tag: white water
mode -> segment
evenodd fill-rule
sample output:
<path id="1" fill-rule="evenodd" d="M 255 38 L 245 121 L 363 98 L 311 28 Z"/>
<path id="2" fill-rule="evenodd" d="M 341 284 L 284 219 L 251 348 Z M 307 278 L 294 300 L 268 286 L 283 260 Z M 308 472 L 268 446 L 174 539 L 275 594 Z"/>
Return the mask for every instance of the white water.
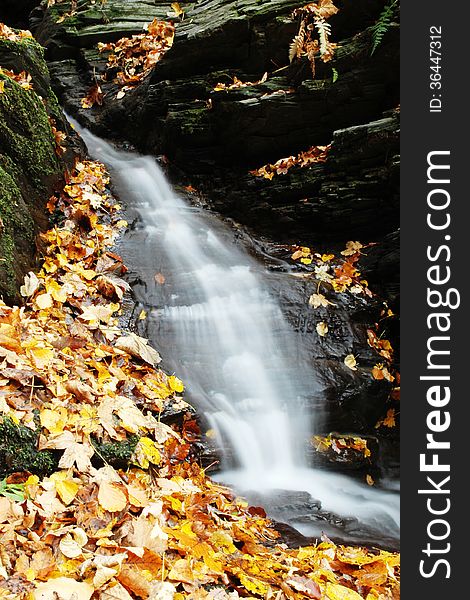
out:
<path id="1" fill-rule="evenodd" d="M 119 151 L 78 126 L 92 156 L 108 165 L 124 201 L 138 210 L 145 225 L 145 242 L 139 260 L 143 273 L 161 273 L 165 278 L 164 285 L 148 281 L 148 296 L 155 307 L 148 315 L 149 335 L 164 357 L 185 383 L 192 403 L 205 413 L 221 447 L 227 449 L 219 478 L 241 490 L 305 490 L 322 502 L 322 508 L 344 516 L 350 515 L 388 535 L 397 536 L 399 514 L 397 495 L 376 490 L 343 476 L 307 468 L 302 450 L 311 432 L 312 416 L 303 412 L 303 401 L 315 385 L 312 369 L 305 364 L 298 340 L 283 316 L 277 301 L 266 287 L 259 264 L 233 242 L 233 234 L 221 221 L 209 213 L 191 206 L 175 194 L 153 158 Z"/>

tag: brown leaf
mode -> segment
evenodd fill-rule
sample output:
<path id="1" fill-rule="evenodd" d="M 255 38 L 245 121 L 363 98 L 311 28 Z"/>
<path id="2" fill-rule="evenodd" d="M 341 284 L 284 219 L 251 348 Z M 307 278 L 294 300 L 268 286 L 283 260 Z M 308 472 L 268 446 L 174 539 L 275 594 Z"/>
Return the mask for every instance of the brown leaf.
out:
<path id="1" fill-rule="evenodd" d="M 318 600 L 322 597 L 321 590 L 318 584 L 312 580 L 307 577 L 295 575 L 286 580 L 286 583 L 290 585 L 294 589 L 299 592 L 311 598 L 318 599 Z"/>
<path id="2" fill-rule="evenodd" d="M 140 359 L 154 367 L 161 362 L 161 358 L 158 352 L 149 345 L 147 340 L 131 332 L 129 335 L 118 338 L 115 343 L 115 347 L 120 349 L 135 357 Z"/>

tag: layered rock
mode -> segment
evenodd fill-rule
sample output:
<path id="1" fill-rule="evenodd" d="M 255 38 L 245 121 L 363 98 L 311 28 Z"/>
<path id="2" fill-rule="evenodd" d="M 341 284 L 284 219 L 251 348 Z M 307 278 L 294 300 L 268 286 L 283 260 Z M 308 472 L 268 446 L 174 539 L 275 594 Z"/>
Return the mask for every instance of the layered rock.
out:
<path id="1" fill-rule="evenodd" d="M 115 72 L 106 69 L 106 53 L 99 54 L 95 45 L 140 32 L 144 24 L 154 18 L 167 19 L 168 3 L 140 1 L 128 5 L 117 0 L 110 0 L 102 7 L 85 5 L 77 14 L 61 23 L 54 22 L 67 10 L 67 3 L 34 14 L 33 22 L 39 40 L 46 45 L 55 88 L 66 107 L 83 122 L 105 137 L 124 137 L 145 153 L 163 154 L 208 193 L 216 209 L 277 238 L 295 239 L 310 233 L 313 240 L 319 230 L 331 238 L 345 239 L 344 216 L 348 217 L 349 236 L 365 234 L 372 212 L 385 212 L 377 235 L 396 229 L 396 219 L 389 214 L 396 210 L 397 182 L 398 119 L 383 118 L 384 111 L 395 108 L 398 102 L 398 27 L 392 27 L 372 57 L 372 25 L 382 7 L 380 2 L 343 3 L 338 14 L 331 19 L 333 38 L 341 40 L 332 63 L 317 65 L 317 77 L 313 80 L 307 59 L 288 64 L 288 48 L 299 23 L 289 15 L 300 4 L 294 0 L 201 2 L 187 6 L 184 20 L 177 24 L 174 45 L 140 87 L 116 101 L 117 86 L 112 82 Z M 256 182 L 247 172 L 263 164 L 333 140 L 332 165 L 268 182 Z M 79 103 L 97 78 L 106 94 L 103 106 L 84 111 Z M 221 92 L 213 91 L 218 82 L 230 83 L 234 75 L 243 81 L 258 81 L 264 72 L 270 73 L 265 83 Z"/>

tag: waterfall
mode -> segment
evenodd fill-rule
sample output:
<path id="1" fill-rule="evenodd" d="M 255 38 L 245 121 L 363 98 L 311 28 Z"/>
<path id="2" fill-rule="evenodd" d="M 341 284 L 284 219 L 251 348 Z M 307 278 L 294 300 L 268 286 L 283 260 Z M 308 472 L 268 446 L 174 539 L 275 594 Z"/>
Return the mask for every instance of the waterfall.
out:
<path id="1" fill-rule="evenodd" d="M 397 536 L 398 502 L 396 494 L 370 488 L 344 476 L 308 468 L 305 457 L 305 446 L 311 431 L 313 416 L 304 411 L 305 399 L 315 386 L 315 375 L 304 359 L 297 337 L 283 316 L 278 301 L 265 282 L 262 266 L 241 247 L 233 242 L 233 232 L 217 217 L 209 212 L 191 205 L 173 191 L 154 158 L 121 151 L 76 125 L 93 157 L 107 165 L 123 200 L 139 213 L 145 227 L 145 245 L 139 249 L 138 260 L 144 273 L 154 273 L 146 291 L 146 304 L 153 306 L 147 317 L 148 336 L 164 357 L 165 362 L 185 383 L 190 401 L 206 419 L 222 449 L 226 449 L 219 478 L 241 490 L 305 490 L 322 503 L 323 508 L 341 515 L 351 515 L 387 534 Z"/>

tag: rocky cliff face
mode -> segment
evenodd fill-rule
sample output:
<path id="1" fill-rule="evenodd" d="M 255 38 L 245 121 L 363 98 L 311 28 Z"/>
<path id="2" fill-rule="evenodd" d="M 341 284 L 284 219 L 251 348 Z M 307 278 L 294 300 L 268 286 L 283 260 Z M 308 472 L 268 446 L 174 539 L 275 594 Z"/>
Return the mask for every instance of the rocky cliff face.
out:
<path id="1" fill-rule="evenodd" d="M 4 32 L 0 37 L 0 255 L 0 294 L 6 298 L 14 299 L 23 276 L 34 263 L 36 233 L 47 224 L 45 205 L 55 186 L 62 177 L 67 157 L 61 158 L 52 127 L 65 131 L 66 127 L 56 98 L 50 87 L 48 71 L 45 63 L 41 46 L 32 38 L 16 36 L 13 32 Z"/>
<path id="2" fill-rule="evenodd" d="M 372 27 L 384 5 L 381 1 L 338 2 L 341 11 L 330 19 L 333 40 L 340 42 L 332 62 L 318 65 L 314 80 L 306 58 L 288 64 L 288 47 L 298 28 L 298 21 L 290 15 L 299 4 L 294 0 L 271 0 L 205 1 L 184 5 L 185 17 L 177 26 L 173 46 L 140 87 L 116 100 L 115 72 L 106 68 L 106 53 L 100 54 L 95 44 L 138 33 L 152 18 L 168 19 L 168 3 L 142 0 L 130 3 L 108 0 L 102 7 L 85 5 L 73 16 L 57 24 L 60 15 L 67 11 L 67 2 L 34 12 L 32 22 L 39 40 L 46 45 L 54 85 L 65 107 L 100 134 L 107 137 L 124 137 L 145 153 L 163 154 L 195 184 L 208 193 L 216 209 L 279 239 L 313 239 L 320 233 L 332 239 L 368 235 L 371 215 L 382 214 L 376 225 L 377 237 L 397 228 L 398 164 L 398 118 L 390 112 L 398 105 L 398 26 L 391 27 L 377 51 L 372 55 Z M 333 141 L 331 160 L 323 167 L 299 172 L 267 182 L 258 180 L 247 172 L 269 162 Z M 98 78 L 104 93 L 104 104 L 89 110 L 80 109 L 80 100 Z M 269 77 L 263 83 L 226 91 L 214 91 L 217 82 L 230 83 L 235 76 L 242 81 L 258 81 L 266 71 Z"/>

